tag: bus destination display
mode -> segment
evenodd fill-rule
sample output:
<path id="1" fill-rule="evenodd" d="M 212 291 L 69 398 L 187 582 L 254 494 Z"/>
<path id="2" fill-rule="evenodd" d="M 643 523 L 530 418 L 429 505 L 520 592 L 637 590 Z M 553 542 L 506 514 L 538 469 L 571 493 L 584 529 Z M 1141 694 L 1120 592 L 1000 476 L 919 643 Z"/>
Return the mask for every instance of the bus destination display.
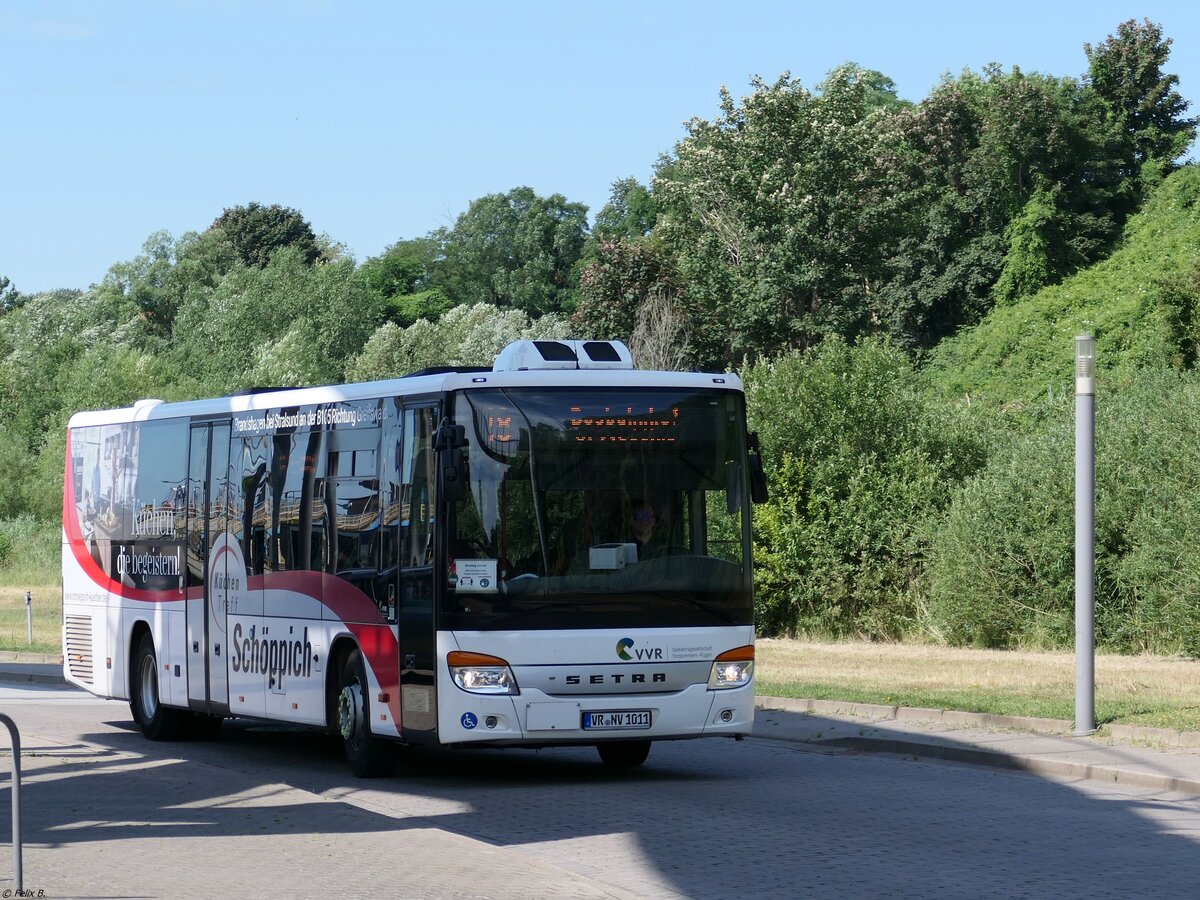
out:
<path id="1" fill-rule="evenodd" d="M 590 409 L 580 404 L 570 404 L 560 410 L 539 409 L 542 418 L 552 420 L 555 429 L 577 443 L 674 443 L 677 439 L 677 430 L 684 422 L 679 404 L 665 407 L 610 404 Z M 510 449 L 516 446 L 519 439 L 519 427 L 514 429 L 514 421 L 521 423 L 525 420 L 510 407 L 489 404 L 482 412 L 488 446 L 497 449 Z M 530 416 L 535 423 L 539 417 Z"/>

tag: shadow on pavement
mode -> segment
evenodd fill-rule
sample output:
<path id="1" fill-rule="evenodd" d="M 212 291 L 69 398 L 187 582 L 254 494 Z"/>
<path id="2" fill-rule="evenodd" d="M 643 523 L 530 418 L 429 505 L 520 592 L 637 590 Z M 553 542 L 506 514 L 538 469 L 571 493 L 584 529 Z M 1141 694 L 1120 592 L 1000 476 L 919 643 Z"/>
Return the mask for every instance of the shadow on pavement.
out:
<path id="1" fill-rule="evenodd" d="M 40 747 L 29 761 L 23 800 L 27 846 L 55 848 L 111 842 L 151 840 L 164 861 L 198 852 L 199 839 L 239 837 L 269 864 L 275 840 L 304 835 L 351 854 L 368 833 L 396 851 L 374 862 L 404 885 L 406 832 L 433 828 L 522 853 L 628 895 L 706 897 L 810 895 L 1073 896 L 1191 895 L 1200 881 L 1200 801 L 977 766 L 951 765 L 813 743 L 712 740 L 656 744 L 645 767 L 625 772 L 604 768 L 591 747 L 550 750 L 402 750 L 392 777 L 363 782 L 349 777 L 335 742 L 314 732 L 228 722 L 220 740 L 206 744 L 154 744 L 143 740 L 127 721 L 113 719 L 72 746 Z M 803 727 L 828 735 L 844 723 L 807 715 Z"/>

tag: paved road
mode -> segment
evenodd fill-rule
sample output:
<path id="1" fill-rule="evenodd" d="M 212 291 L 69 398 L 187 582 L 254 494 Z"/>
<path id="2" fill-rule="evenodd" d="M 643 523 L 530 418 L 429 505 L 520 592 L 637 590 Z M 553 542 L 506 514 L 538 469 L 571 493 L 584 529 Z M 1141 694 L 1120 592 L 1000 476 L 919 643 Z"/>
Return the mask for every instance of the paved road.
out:
<path id="1" fill-rule="evenodd" d="M 150 744 L 132 731 L 126 706 L 45 687 L 0 688 L 0 707 L 19 722 L 24 742 L 25 886 L 54 897 L 607 897 L 611 898 L 836 896 L 1065 897 L 1192 896 L 1200 882 L 1200 799 L 1085 781 L 1070 783 L 1016 772 L 769 740 L 703 741 L 657 745 L 643 769 L 617 774 L 600 767 L 593 750 L 407 753 L 394 777 L 371 783 L 351 778 L 330 742 L 307 732 L 233 725 L 213 744 Z M 0 848 L 0 890 L 12 886 L 8 845 Z M 0 792 L 0 836 L 8 842 L 7 790 Z"/>

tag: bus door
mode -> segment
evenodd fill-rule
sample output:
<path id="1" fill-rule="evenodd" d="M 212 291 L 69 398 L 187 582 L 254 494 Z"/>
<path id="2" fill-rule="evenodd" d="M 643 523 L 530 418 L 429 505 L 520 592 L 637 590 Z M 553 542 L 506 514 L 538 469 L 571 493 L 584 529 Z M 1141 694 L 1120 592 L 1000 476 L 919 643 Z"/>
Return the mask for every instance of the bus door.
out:
<path id="1" fill-rule="evenodd" d="M 214 559 L 213 551 L 226 534 L 229 514 L 227 490 L 230 426 L 223 423 L 202 423 L 191 426 L 188 485 L 186 627 L 189 707 L 203 713 L 229 713 L 226 656 L 229 650 L 225 623 L 229 579 L 224 568 L 230 554 L 221 554 Z"/>
<path id="2" fill-rule="evenodd" d="M 433 406 L 405 406 L 402 416 L 402 437 L 399 448 L 400 513 L 399 548 L 400 585 L 399 634 L 403 739 L 413 743 L 435 742 L 437 720 L 435 674 L 437 670 L 434 608 L 435 586 L 436 483 L 434 436 L 437 426 L 437 408 Z"/>

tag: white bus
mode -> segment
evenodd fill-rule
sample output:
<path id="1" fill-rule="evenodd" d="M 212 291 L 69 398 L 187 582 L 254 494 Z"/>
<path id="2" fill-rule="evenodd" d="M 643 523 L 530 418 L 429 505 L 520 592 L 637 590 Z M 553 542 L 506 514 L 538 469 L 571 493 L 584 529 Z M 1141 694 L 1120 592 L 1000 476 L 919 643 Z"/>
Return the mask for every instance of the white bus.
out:
<path id="1" fill-rule="evenodd" d="M 602 341 L 522 341 L 505 348 L 492 368 L 429 372 L 373 383 L 268 391 L 177 404 L 145 399 L 126 409 L 78 413 L 70 419 L 64 498 L 63 578 L 64 669 L 67 680 L 102 697 L 128 700 L 135 721 L 149 740 L 212 737 L 226 717 L 305 724 L 340 735 L 352 770 L 362 777 L 388 770 L 394 743 L 515 746 L 594 745 L 609 766 L 643 763 L 652 741 L 750 732 L 753 719 L 753 611 L 750 556 L 750 501 L 766 497 L 756 439 L 746 432 L 743 390 L 736 375 L 637 371 L 624 344 Z M 627 521 L 635 511 L 654 527 L 635 538 Z"/>

